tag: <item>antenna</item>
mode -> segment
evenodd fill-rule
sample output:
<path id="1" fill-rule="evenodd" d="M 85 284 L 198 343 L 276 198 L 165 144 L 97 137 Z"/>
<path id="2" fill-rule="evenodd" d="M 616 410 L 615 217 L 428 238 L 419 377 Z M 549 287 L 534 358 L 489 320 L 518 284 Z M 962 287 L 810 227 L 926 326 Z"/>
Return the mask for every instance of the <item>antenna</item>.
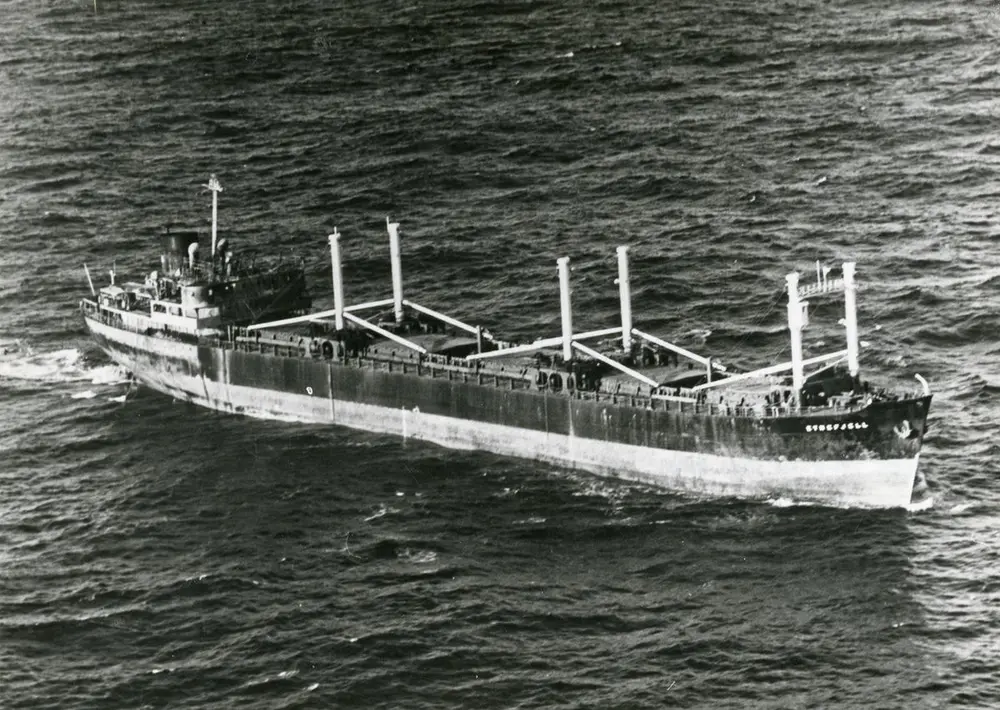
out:
<path id="1" fill-rule="evenodd" d="M 90 289 L 93 296 L 97 296 L 89 270 L 86 263 L 83 264 L 84 268 L 88 283 L 89 283 Z"/>

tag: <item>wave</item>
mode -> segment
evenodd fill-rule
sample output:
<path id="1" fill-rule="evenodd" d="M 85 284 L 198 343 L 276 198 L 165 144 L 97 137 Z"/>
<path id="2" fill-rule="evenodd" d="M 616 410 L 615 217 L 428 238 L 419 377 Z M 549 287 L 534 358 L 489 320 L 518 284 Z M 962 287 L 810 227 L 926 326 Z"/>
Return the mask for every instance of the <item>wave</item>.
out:
<path id="1" fill-rule="evenodd" d="M 128 373 L 122 368 L 113 364 L 94 365 L 78 348 L 68 348 L 38 353 L 34 352 L 31 347 L 18 342 L 0 345 L 0 379 L 50 383 L 88 382 L 94 385 L 112 385 L 128 382 Z M 86 398 L 86 393 L 78 393 L 75 397 Z"/>

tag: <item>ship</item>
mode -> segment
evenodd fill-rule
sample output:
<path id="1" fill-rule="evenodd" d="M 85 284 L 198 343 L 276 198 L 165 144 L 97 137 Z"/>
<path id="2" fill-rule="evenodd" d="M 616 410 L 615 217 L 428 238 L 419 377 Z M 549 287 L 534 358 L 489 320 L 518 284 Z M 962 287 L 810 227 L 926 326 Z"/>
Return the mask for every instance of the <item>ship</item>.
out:
<path id="1" fill-rule="evenodd" d="M 91 294 L 80 301 L 83 321 L 98 346 L 140 384 L 181 401 L 236 415 L 344 427 L 543 462 L 596 475 L 628 479 L 687 494 L 864 507 L 906 507 L 924 481 L 918 466 L 932 396 L 927 381 L 917 373 L 913 392 L 891 391 L 860 377 L 856 264 L 818 268 L 815 283 L 802 283 L 797 271 L 786 276 L 790 361 L 744 371 L 647 332 L 633 321 L 628 246 L 617 247 L 617 280 L 621 322 L 598 330 L 574 331 L 569 257 L 557 259 L 561 332 L 529 342 L 504 341 L 486 329 L 404 297 L 399 223 L 386 219 L 393 295 L 374 301 L 348 303 L 344 296 L 340 231 L 328 235 L 334 308 L 315 310 L 304 263 L 243 254 L 218 235 L 219 180 L 213 175 L 206 186 L 212 193 L 211 241 L 203 246 L 197 232 L 172 231 L 164 236 L 159 266 L 138 281 L 119 282 L 111 270 L 110 283 L 97 289 L 85 264 Z M 809 299 L 843 297 L 846 347 L 828 354 L 804 357 L 802 337 L 809 320 Z"/>

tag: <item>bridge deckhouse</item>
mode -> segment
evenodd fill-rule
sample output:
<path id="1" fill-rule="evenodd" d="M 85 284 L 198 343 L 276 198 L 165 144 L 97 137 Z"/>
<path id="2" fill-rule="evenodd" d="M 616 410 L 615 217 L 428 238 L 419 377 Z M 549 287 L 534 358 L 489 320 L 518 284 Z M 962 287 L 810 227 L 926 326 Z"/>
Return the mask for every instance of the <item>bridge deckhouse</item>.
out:
<path id="1" fill-rule="evenodd" d="M 222 309 L 213 303 L 213 287 L 203 283 L 179 285 L 180 299 L 150 299 L 150 318 L 154 323 L 185 332 L 195 332 L 221 329 L 222 321 Z"/>
<path id="2" fill-rule="evenodd" d="M 154 285 L 128 282 L 121 285 L 108 285 L 99 289 L 96 300 L 99 311 L 115 314 L 131 327 L 143 330 L 150 328 L 166 329 L 188 333 L 195 333 L 218 330 L 222 323 L 221 309 L 209 303 L 204 297 L 200 287 L 180 286 L 180 299 L 158 296 L 158 287 Z"/>

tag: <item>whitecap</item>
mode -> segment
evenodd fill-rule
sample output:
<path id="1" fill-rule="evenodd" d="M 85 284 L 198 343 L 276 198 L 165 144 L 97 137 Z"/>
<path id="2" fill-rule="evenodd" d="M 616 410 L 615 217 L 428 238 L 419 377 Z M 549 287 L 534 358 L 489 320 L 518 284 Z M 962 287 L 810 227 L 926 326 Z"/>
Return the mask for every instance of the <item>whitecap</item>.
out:
<path id="1" fill-rule="evenodd" d="M 369 522 L 376 519 L 380 518 L 384 516 L 388 513 L 388 508 L 383 504 L 378 511 L 369 516 L 364 518 L 364 522 Z"/>
<path id="2" fill-rule="evenodd" d="M 35 354 L 28 348 L 22 348 L 12 353 L 8 353 L 0 363 L 0 377 L 32 381 L 49 381 L 62 382 L 83 379 L 84 372 L 80 365 L 80 352 L 75 349 L 65 349 L 44 353 Z"/>
<path id="3" fill-rule="evenodd" d="M 919 512 L 931 509 L 934 505 L 934 498 L 930 496 L 928 497 L 911 503 L 904 507 L 909 512 Z"/>
<path id="4" fill-rule="evenodd" d="M 78 348 L 66 348 L 45 352 L 36 352 L 30 347 L 18 342 L 14 345 L 5 346 L 0 361 L 0 378 L 29 381 L 52 382 L 64 382 L 87 381 L 95 385 L 116 385 L 130 382 L 128 372 L 116 364 L 105 364 L 90 368 Z"/>
<path id="5" fill-rule="evenodd" d="M 437 553 L 430 550 L 423 550 L 414 552 L 409 549 L 404 549 L 400 555 L 401 559 L 414 564 L 428 564 L 437 561 Z"/>

